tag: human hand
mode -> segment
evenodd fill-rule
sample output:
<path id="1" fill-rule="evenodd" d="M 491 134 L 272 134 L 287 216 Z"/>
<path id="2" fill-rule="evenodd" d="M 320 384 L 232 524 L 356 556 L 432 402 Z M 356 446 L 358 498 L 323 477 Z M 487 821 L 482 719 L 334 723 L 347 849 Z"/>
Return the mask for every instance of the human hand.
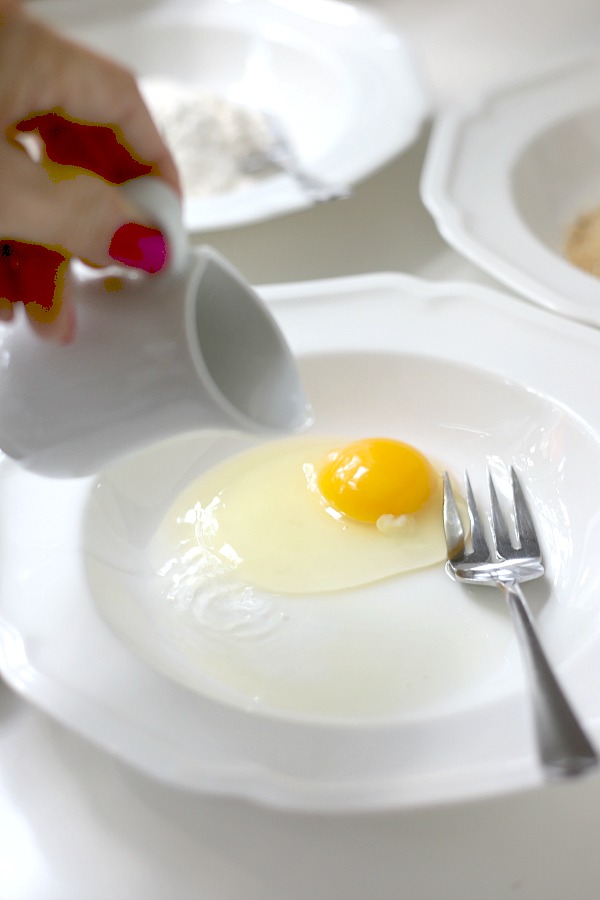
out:
<path id="1" fill-rule="evenodd" d="M 115 186 L 140 174 L 156 174 L 179 191 L 177 169 L 141 98 L 133 76 L 125 68 L 63 38 L 28 16 L 15 0 L 0 0 L 0 123 L 4 137 L 0 145 L 0 319 L 12 319 L 14 302 L 22 301 L 31 322 L 39 333 L 64 342 L 72 339 L 75 329 L 75 310 L 68 290 L 67 265 L 73 255 L 97 267 L 118 261 L 154 273 L 165 265 L 168 249 L 162 234 Z M 35 160 L 23 150 L 27 135 L 36 135 L 41 146 L 41 156 Z"/>

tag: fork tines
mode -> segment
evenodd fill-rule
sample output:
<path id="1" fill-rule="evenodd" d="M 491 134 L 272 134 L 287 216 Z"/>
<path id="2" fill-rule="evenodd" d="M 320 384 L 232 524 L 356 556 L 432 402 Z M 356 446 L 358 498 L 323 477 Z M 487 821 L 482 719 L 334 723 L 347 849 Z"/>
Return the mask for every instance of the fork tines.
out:
<path id="1" fill-rule="evenodd" d="M 515 549 L 521 550 L 521 555 L 533 558 L 540 557 L 540 549 L 532 517 L 525 498 L 523 490 L 513 465 L 508 468 L 512 493 L 512 506 L 517 544 L 512 541 L 507 520 L 503 514 L 490 468 L 486 468 L 491 511 L 490 524 L 494 548 L 497 558 L 501 560 L 512 559 Z M 470 542 L 473 550 L 468 555 L 465 548 L 466 538 L 448 473 L 444 473 L 444 527 L 449 559 L 456 562 L 470 558 L 482 562 L 491 557 L 482 519 L 479 513 L 468 473 L 465 470 L 465 492 L 470 525 Z"/>
<path id="2" fill-rule="evenodd" d="M 509 473 L 512 492 L 512 504 L 514 512 L 515 529 L 518 545 L 523 553 L 531 557 L 540 557 L 540 549 L 533 521 L 520 483 L 515 470 L 512 464 L 509 468 Z M 506 521 L 503 517 L 491 473 L 488 466 L 488 481 L 491 509 L 491 525 L 497 553 L 500 558 L 510 558 L 513 547 Z"/>
<path id="3" fill-rule="evenodd" d="M 467 505 L 471 529 L 471 541 L 473 552 L 480 560 L 490 559 L 490 553 L 484 531 L 482 521 L 477 506 L 468 473 L 465 470 L 465 482 Z M 490 476 L 489 469 L 488 476 Z"/>
<path id="4" fill-rule="evenodd" d="M 486 585 L 499 588 L 506 598 L 522 653 L 525 670 L 530 682 L 533 705 L 535 731 L 540 761 L 548 777 L 574 777 L 598 767 L 598 756 L 554 673 L 536 632 L 534 620 L 530 613 L 520 584 L 543 576 L 544 568 L 533 522 L 516 472 L 510 466 L 513 512 L 517 541 L 512 544 L 507 522 L 502 513 L 493 479 L 488 467 L 488 483 L 491 503 L 489 547 L 485 541 L 483 529 L 467 473 L 465 477 L 467 503 L 471 524 L 473 549 L 468 553 L 465 548 L 465 536 L 448 474 L 444 475 L 444 523 L 448 553 L 446 572 L 456 581 L 471 585 Z"/>

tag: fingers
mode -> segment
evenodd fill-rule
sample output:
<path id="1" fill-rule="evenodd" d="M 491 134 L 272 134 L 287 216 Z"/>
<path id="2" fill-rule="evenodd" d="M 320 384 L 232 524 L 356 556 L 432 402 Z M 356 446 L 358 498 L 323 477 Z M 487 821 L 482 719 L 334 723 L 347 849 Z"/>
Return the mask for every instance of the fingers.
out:
<path id="1" fill-rule="evenodd" d="M 11 302 L 5 298 L 0 297 L 0 322 L 8 322 L 12 320 L 13 316 L 13 306 Z"/>
<path id="2" fill-rule="evenodd" d="M 175 164 L 144 103 L 134 77 L 129 71 L 112 61 L 59 35 L 16 8 L 5 19 L 2 26 L 0 49 L 6 71 L 20 71 L 27 71 L 27 77 L 20 80 L 19 90 L 9 89 L 4 97 L 0 80 L 0 113 L 5 128 L 48 111 L 58 112 L 81 122 L 112 126 L 123 146 L 142 163 L 150 166 L 151 172 L 160 176 L 176 190 L 180 190 L 178 173 Z"/>
<path id="3" fill-rule="evenodd" d="M 130 72 L 97 56 L 90 55 L 86 62 L 86 74 L 83 78 L 76 60 L 72 57 L 72 79 L 68 86 L 68 95 L 56 85 L 56 101 L 49 109 L 64 110 L 70 118 L 99 126 L 109 125 L 121 145 L 142 163 L 148 165 L 151 173 L 160 176 L 180 194 L 181 188 L 178 171 L 170 151 L 158 130 L 147 108 L 134 78 Z"/>
<path id="4" fill-rule="evenodd" d="M 65 39 L 29 17 L 18 3 L 2 2 L 0 12 L 0 144 L 0 234 L 11 238 L 0 242 L 0 322 L 12 319 L 14 302 L 22 301 L 35 331 L 60 341 L 71 339 L 74 329 L 74 309 L 66 278 L 68 261 L 73 255 L 99 267 L 117 261 L 152 272 L 160 271 L 167 261 L 167 246 L 159 230 L 114 186 L 142 174 L 159 175 L 177 190 L 181 190 L 175 164 L 145 105 L 131 73 L 103 57 Z M 47 167 L 34 163 L 12 140 L 17 132 L 37 132 L 45 146 Z M 11 73 L 27 73 L 15 81 Z"/>
<path id="5" fill-rule="evenodd" d="M 44 168 L 13 147 L 0 144 L 0 179 L 2 183 L 2 203 L 0 207 L 0 235 L 8 235 L 17 240 L 50 246 L 67 257 L 76 256 L 95 265 L 106 266 L 120 258 L 109 252 L 115 235 L 127 223 L 140 225 L 138 237 L 144 237 L 144 228 L 148 230 L 147 237 L 157 234 L 150 219 L 130 202 L 118 188 L 78 168 L 60 167 L 60 178 L 51 178 Z M 1 178 L 3 170 L 12 173 L 9 182 Z M 166 260 L 166 245 L 163 239 L 163 265 Z M 142 261 L 139 267 L 147 270 Z"/>
<path id="6" fill-rule="evenodd" d="M 167 263 L 168 249 L 162 233 L 144 220 L 141 212 L 129 202 L 117 188 L 96 177 L 76 170 L 68 180 L 54 182 L 41 167 L 13 148 L 7 148 L 16 156 L 11 162 L 11 174 L 19 173 L 7 186 L 3 185 L 3 203 L 0 209 L 0 234 L 11 234 L 16 240 L 0 241 L 0 322 L 12 318 L 12 303 L 23 301 L 30 322 L 38 334 L 62 342 L 71 341 L 75 332 L 75 310 L 67 288 L 66 271 L 71 256 L 77 256 L 93 265 L 106 266 L 116 261 L 152 273 L 160 271 Z M 2 151 L 0 151 L 0 172 L 2 168 Z"/>
<path id="7" fill-rule="evenodd" d="M 66 180 L 53 180 L 42 167 L 14 148 L 0 148 L 0 173 L 3 167 L 3 157 L 11 153 L 9 169 L 12 176 L 8 184 L 3 184 L 3 203 L 0 207 L 0 234 L 11 234 L 11 240 L 0 241 L 0 322 L 12 318 L 12 304 L 19 301 L 24 303 L 29 320 L 39 334 L 64 343 L 71 340 L 75 331 L 75 310 L 66 286 L 66 268 L 72 255 L 98 266 L 107 266 L 116 261 L 151 273 L 159 272 L 167 263 L 168 249 L 164 237 L 118 189 L 99 178 L 75 169 Z"/>
<path id="8" fill-rule="evenodd" d="M 48 248 L 15 241 L 3 241 L 0 245 L 0 293 L 2 297 L 12 303 L 20 300 L 25 303 L 35 303 L 44 310 L 50 310 L 53 304 L 54 292 L 59 270 L 64 262 L 64 257 L 59 253 Z"/>
<path id="9" fill-rule="evenodd" d="M 34 331 L 43 338 L 66 344 L 71 342 L 75 336 L 76 326 L 76 314 L 73 299 L 68 289 L 68 280 L 64 276 L 56 280 L 53 304 L 50 310 L 40 307 L 34 303 L 26 303 L 25 310 L 30 324 Z"/>
<path id="10" fill-rule="evenodd" d="M 13 303 L 23 301 L 29 319 L 36 331 L 46 337 L 62 342 L 67 342 L 73 337 L 74 323 L 74 312 L 65 290 L 67 261 L 61 254 L 45 247 L 13 241 L 1 241 L 0 246 L 0 320 L 9 321 L 13 316 Z"/>
<path id="11" fill-rule="evenodd" d="M 44 143 L 46 158 L 52 162 L 65 166 L 74 166 L 92 171 L 104 179 L 114 184 L 121 184 L 133 178 L 152 173 L 152 166 L 137 159 L 120 143 L 114 130 L 108 126 L 86 125 L 69 120 L 54 113 L 40 114 L 18 123 L 16 127 L 19 132 L 36 132 Z"/>

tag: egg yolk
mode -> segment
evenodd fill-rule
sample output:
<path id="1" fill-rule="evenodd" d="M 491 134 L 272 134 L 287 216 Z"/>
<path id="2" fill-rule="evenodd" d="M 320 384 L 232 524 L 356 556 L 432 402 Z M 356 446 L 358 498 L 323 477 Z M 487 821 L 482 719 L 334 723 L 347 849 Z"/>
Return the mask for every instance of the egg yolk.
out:
<path id="1" fill-rule="evenodd" d="M 383 515 L 398 516 L 415 513 L 428 501 L 434 491 L 435 474 L 428 460 L 417 450 L 408 444 L 391 439 L 376 438 L 361 440 L 346 446 L 329 454 L 326 465 L 318 472 L 317 482 L 320 493 L 335 509 L 355 520 L 374 524 Z"/>

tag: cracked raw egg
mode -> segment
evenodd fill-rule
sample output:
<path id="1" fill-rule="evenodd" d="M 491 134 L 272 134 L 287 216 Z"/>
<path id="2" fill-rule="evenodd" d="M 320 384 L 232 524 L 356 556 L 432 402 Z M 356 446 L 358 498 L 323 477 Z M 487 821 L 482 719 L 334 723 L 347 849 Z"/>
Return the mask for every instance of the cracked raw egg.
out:
<path id="1" fill-rule="evenodd" d="M 296 594 L 341 590 L 363 585 L 442 561 L 446 555 L 442 521 L 442 478 L 424 454 L 408 444 L 387 438 L 370 438 L 346 444 L 325 438 L 296 438 L 261 445 L 229 459 L 203 474 L 179 497 L 167 517 L 176 530 L 176 541 L 182 553 L 201 551 L 204 577 L 213 566 L 215 574 L 233 573 L 236 580 L 271 592 Z"/>

